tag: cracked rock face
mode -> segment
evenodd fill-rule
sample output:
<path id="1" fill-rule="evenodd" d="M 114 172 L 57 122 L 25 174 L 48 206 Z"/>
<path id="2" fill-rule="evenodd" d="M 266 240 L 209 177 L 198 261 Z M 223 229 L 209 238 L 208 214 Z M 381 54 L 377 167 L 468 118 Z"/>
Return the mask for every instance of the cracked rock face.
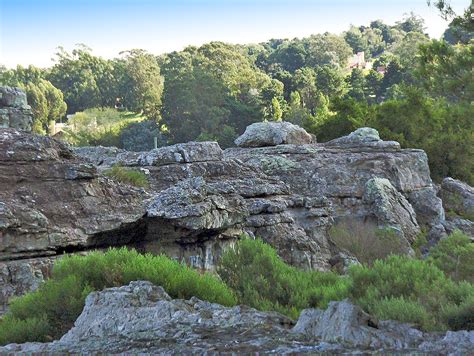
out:
<path id="1" fill-rule="evenodd" d="M 0 128 L 13 128 L 27 131 L 31 131 L 32 122 L 33 115 L 30 107 L 27 103 L 26 94 L 21 89 L 12 87 L 4 87 L 0 87 Z"/>
<path id="2" fill-rule="evenodd" d="M 129 285 L 91 293 L 86 299 L 85 306 L 74 327 L 59 340 L 49 343 L 11 344 L 0 348 L 0 353 L 99 353 L 116 354 L 120 353 L 175 354 L 231 353 L 312 354 L 320 352 L 334 353 L 353 352 L 425 352 L 449 354 L 465 354 L 471 351 L 474 344 L 474 331 L 449 332 L 444 335 L 424 333 L 407 325 L 393 321 L 378 321 L 347 301 L 331 302 L 327 310 L 310 309 L 304 310 L 295 326 L 292 320 L 276 312 L 261 312 L 246 306 L 227 307 L 199 300 L 194 297 L 189 300 L 171 299 L 163 289 L 144 281 L 133 281 Z"/>
<path id="3" fill-rule="evenodd" d="M 94 166 L 77 159 L 63 143 L 47 137 L 31 134 L 13 129 L 0 129 L 0 279 L 6 282 L 0 286 L 0 305 L 4 306 L 10 297 L 33 289 L 49 272 L 52 260 L 49 256 L 82 249 L 125 244 L 145 233 L 141 220 L 145 213 L 142 194 L 136 190 L 99 176 Z"/>

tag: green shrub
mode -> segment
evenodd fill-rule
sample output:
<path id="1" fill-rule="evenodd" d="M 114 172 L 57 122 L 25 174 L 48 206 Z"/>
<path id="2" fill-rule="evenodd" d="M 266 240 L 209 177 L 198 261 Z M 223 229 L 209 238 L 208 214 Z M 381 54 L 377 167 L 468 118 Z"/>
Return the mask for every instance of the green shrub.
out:
<path id="1" fill-rule="evenodd" d="M 8 314 L 1 319 L 0 320 L 0 345 L 4 345 L 10 343 L 22 343 L 28 340 L 34 340 L 40 342 L 44 342 L 49 341 L 50 327 L 45 315 L 43 315 L 39 318 L 18 319 Z"/>
<path id="2" fill-rule="evenodd" d="M 120 182 L 132 185 L 137 187 L 141 187 L 145 188 L 149 186 L 149 183 L 146 174 L 140 171 L 133 169 L 122 167 L 115 164 L 113 167 L 104 172 L 105 175 L 111 178 Z"/>
<path id="3" fill-rule="evenodd" d="M 142 255 L 133 250 L 123 249 L 110 249 L 106 253 L 96 252 L 91 253 L 86 256 L 67 256 L 56 262 L 51 277 L 36 291 L 14 299 L 7 314 L 0 321 L 0 344 L 15 342 L 42 341 L 58 338 L 70 329 L 82 310 L 86 296 L 92 291 L 126 284 L 133 280 L 147 280 L 157 285 L 163 286 L 172 297 L 189 299 L 193 296 L 206 300 L 228 306 L 236 305 L 235 297 L 229 288 L 214 276 L 207 274 L 201 274 L 197 271 L 164 256 Z"/>
<path id="4" fill-rule="evenodd" d="M 351 221 L 346 221 L 333 225 L 329 232 L 329 238 L 338 248 L 347 251 L 358 259 L 360 263 L 371 265 L 376 259 L 383 259 L 392 254 L 404 255 L 409 247 L 401 238 L 393 231 L 386 229 L 381 229 L 375 224 L 367 222 L 361 222 L 355 220 Z"/>
<path id="5" fill-rule="evenodd" d="M 435 323 L 432 316 L 420 302 L 412 300 L 406 299 L 402 296 L 400 297 L 388 297 L 374 301 L 374 304 L 370 308 L 372 313 L 382 320 L 395 320 L 407 323 L 413 323 L 424 328 L 428 328 Z"/>
<path id="6" fill-rule="evenodd" d="M 273 248 L 260 240 L 243 239 L 237 243 L 234 249 L 230 249 L 224 254 L 218 267 L 218 273 L 228 286 L 233 289 L 238 298 L 239 302 L 263 310 L 275 310 L 296 319 L 302 309 L 310 307 L 318 307 L 325 308 L 330 300 L 342 300 L 348 295 L 349 283 L 348 279 L 329 272 L 327 273 L 312 271 L 307 272 L 299 270 L 284 263 L 278 256 Z"/>
<path id="7" fill-rule="evenodd" d="M 441 329 L 446 329 L 448 325 L 447 321 L 443 315 L 442 310 L 448 306 L 452 308 L 463 303 L 474 295 L 474 285 L 467 283 L 457 283 L 448 278 L 439 268 L 425 261 L 413 259 L 403 256 L 391 256 L 384 260 L 376 260 L 372 267 L 362 266 L 354 266 L 350 268 L 349 274 L 352 279 L 351 298 L 368 312 L 382 319 L 390 315 L 393 319 L 411 322 L 424 330 Z M 399 313 L 403 308 L 407 309 L 407 312 Z M 394 310 L 384 310 L 384 308 L 394 308 Z M 409 310 L 414 312 L 411 318 Z"/>
<path id="8" fill-rule="evenodd" d="M 430 256 L 429 260 L 440 269 L 444 271 L 448 276 L 457 281 L 465 280 L 474 283 L 474 245 L 468 236 L 457 230 L 445 239 L 441 239 L 435 247 L 430 250 Z"/>
<path id="9" fill-rule="evenodd" d="M 472 295 L 464 301 L 460 305 L 450 304 L 444 307 L 442 313 L 443 319 L 448 326 L 450 330 L 474 330 L 474 296 Z"/>

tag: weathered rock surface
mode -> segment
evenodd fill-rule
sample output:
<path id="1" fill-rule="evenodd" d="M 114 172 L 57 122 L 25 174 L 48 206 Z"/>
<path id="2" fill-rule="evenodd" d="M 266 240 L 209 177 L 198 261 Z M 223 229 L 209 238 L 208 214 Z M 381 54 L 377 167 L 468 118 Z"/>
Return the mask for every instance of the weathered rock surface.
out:
<path id="1" fill-rule="evenodd" d="M 465 218 L 472 220 L 474 219 L 474 188 L 465 183 L 449 177 L 444 179 L 441 185 L 440 195 L 443 201 L 443 205 L 445 209 Z"/>
<path id="2" fill-rule="evenodd" d="M 370 206 L 371 211 L 376 218 L 379 226 L 394 231 L 402 239 L 406 240 L 406 248 L 410 250 L 410 243 L 413 243 L 420 231 L 416 218 L 416 214 L 411 205 L 404 196 L 393 187 L 389 180 L 382 178 L 373 178 L 367 181 L 363 198 L 364 202 Z"/>
<path id="3" fill-rule="evenodd" d="M 401 149 L 396 144 L 385 145 L 371 129 L 359 131 L 353 138 L 327 144 L 289 144 L 274 146 L 221 150 L 215 142 L 193 142 L 160 148 L 147 152 L 128 152 L 112 148 L 79 148 L 72 152 L 63 144 L 50 138 L 27 134 L 11 129 L 2 129 L 0 135 L 0 261 L 47 257 L 59 254 L 115 245 L 129 245 L 146 252 L 164 253 L 199 268 L 212 269 L 224 249 L 234 244 L 242 233 L 261 238 L 276 248 L 285 261 L 300 268 L 326 270 L 333 268 L 345 269 L 356 259 L 337 249 L 328 239 L 328 230 L 336 223 L 354 219 L 373 224 L 374 220 L 383 226 L 391 226 L 398 230 L 402 241 L 411 243 L 420 226 L 443 226 L 444 215 L 429 175 L 426 155 L 422 150 Z M 132 167 L 146 172 L 150 185 L 147 193 L 113 181 L 97 173 L 115 164 Z M 367 193 L 368 181 L 390 182 L 374 196 Z M 435 202 L 436 206 L 430 208 L 428 202 Z"/>
<path id="4" fill-rule="evenodd" d="M 44 344 L 39 343 L 11 344 L 0 348 L 0 353 L 100 353 L 115 354 L 119 353 L 188 354 L 229 353 L 313 354 L 320 352 L 337 353 L 380 352 L 413 352 L 428 351 L 432 353 L 462 355 L 471 352 L 474 346 L 474 332 L 449 332 L 445 335 L 423 333 L 407 325 L 392 321 L 378 321 L 363 312 L 360 308 L 345 301 L 331 303 L 326 311 L 310 309 L 304 311 L 293 329 L 294 322 L 283 315 L 273 312 L 261 312 L 245 306 L 226 307 L 192 298 L 188 300 L 171 299 L 162 288 L 143 281 L 135 281 L 126 286 L 91 293 L 87 298 L 83 312 L 76 321 L 74 327 L 59 340 Z"/>
<path id="5" fill-rule="evenodd" d="M 14 128 L 27 131 L 31 131 L 32 121 L 33 115 L 30 107 L 27 103 L 26 94 L 21 89 L 12 87 L 0 87 L 0 128 Z"/>
<path id="6" fill-rule="evenodd" d="M 284 144 L 306 144 L 312 142 L 312 136 L 306 132 L 303 128 L 288 122 L 258 122 L 260 123 L 255 123 L 248 126 L 243 134 L 235 140 L 235 145 L 242 147 L 255 147 L 274 146 Z"/>
<path id="7" fill-rule="evenodd" d="M 137 190 L 117 183 L 109 179 L 99 176 L 95 167 L 75 158 L 70 150 L 62 143 L 53 139 L 12 129 L 0 129 L 0 261 L 4 261 L 2 265 L 2 277 L 8 281 L 0 287 L 0 305 L 4 305 L 11 294 L 21 293 L 35 286 L 35 278 L 41 280 L 43 272 L 38 272 L 37 263 L 43 266 L 38 270 L 47 271 L 46 265 L 53 260 L 43 257 L 59 255 L 65 252 L 105 246 L 119 245 L 132 242 L 144 233 L 145 228 L 142 219 L 145 214 L 145 207 L 142 194 Z M 24 276 L 29 275 L 32 282 L 22 282 L 24 278 L 14 271 L 19 268 Z M 13 261 L 38 257 L 38 261 L 24 260 L 22 266 Z"/>
<path id="8" fill-rule="evenodd" d="M 414 348 L 423 341 L 424 336 L 422 332 L 407 325 L 392 321 L 379 321 L 367 314 L 359 307 L 352 304 L 347 300 L 340 302 L 331 302 L 326 310 L 314 309 L 307 309 L 302 312 L 296 325 L 292 331 L 296 333 L 300 333 L 320 339 L 327 342 L 340 343 L 352 345 L 358 347 L 377 349 L 383 348 L 396 349 L 401 349 Z"/>

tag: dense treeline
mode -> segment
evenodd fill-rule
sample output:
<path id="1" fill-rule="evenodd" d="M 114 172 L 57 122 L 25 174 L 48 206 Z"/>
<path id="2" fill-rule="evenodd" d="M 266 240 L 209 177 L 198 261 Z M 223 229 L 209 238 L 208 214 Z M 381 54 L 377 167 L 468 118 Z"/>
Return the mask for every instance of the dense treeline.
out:
<path id="1" fill-rule="evenodd" d="M 217 140 L 224 148 L 233 145 L 233 141 L 250 123 L 263 120 L 286 120 L 302 126 L 324 141 L 346 134 L 361 126 L 377 127 L 384 139 L 398 140 L 404 147 L 424 148 L 429 155 L 433 177 L 439 178 L 449 175 L 474 183 L 473 107 L 474 95 L 472 76 L 474 47 L 469 9 L 464 15 L 455 17 L 441 40 L 431 40 L 424 32 L 424 20 L 412 14 L 391 27 L 379 20 L 371 22 L 369 26 L 352 26 L 341 35 L 327 33 L 289 40 L 272 39 L 264 43 L 247 45 L 233 45 L 215 42 L 162 55 L 157 57 L 142 50 L 124 51 L 119 58 L 108 60 L 93 55 L 89 48 L 81 45 L 69 53 L 60 47 L 53 67 L 43 70 L 32 66 L 10 70 L 0 67 L 1 83 L 25 88 L 35 114 L 35 131 L 46 134 L 50 120 L 62 120 L 66 113 L 71 114 L 93 108 L 108 107 L 139 113 L 150 121 L 133 123 L 133 129 L 124 124 L 120 126 L 129 142 L 144 142 L 130 136 L 158 137 L 162 144 L 196 140 Z M 352 55 L 364 52 L 365 61 L 351 62 Z M 93 142 L 107 144 L 112 141 L 116 144 L 122 141 L 97 138 Z M 449 16 L 453 13 L 441 8 L 443 15 Z M 76 138 L 75 142 L 91 142 Z M 151 143 L 139 148 L 150 147 Z"/>

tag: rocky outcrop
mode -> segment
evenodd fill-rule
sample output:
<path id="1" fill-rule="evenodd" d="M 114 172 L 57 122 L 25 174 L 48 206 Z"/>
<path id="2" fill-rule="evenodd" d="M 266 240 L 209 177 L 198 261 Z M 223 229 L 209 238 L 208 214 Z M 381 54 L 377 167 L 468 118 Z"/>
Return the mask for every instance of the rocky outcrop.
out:
<path id="1" fill-rule="evenodd" d="M 424 333 L 407 325 L 392 321 L 378 321 L 347 301 L 331 303 L 326 311 L 311 309 L 303 311 L 295 327 L 293 321 L 282 315 L 274 312 L 261 312 L 245 306 L 225 307 L 200 300 L 194 297 L 189 300 L 171 299 L 161 287 L 157 287 L 148 282 L 137 281 L 125 286 L 92 293 L 87 297 L 84 309 L 72 329 L 58 341 L 44 343 L 11 344 L 0 348 L 0 353 L 82 353 L 135 354 L 139 353 L 156 354 L 192 354 L 227 353 L 246 354 L 250 353 L 297 354 L 360 352 L 411 352 L 416 353 L 428 351 L 434 354 L 468 354 L 474 348 L 474 331 L 449 332 L 445 335 Z"/>
<path id="2" fill-rule="evenodd" d="M 235 145 L 242 147 L 253 147 L 274 146 L 284 144 L 305 144 L 313 142 L 312 136 L 306 132 L 303 128 L 288 122 L 258 122 L 248 126 L 243 134 L 235 140 Z"/>
<path id="3" fill-rule="evenodd" d="M 0 128 L 13 128 L 27 131 L 31 131 L 33 118 L 31 108 L 27 103 L 26 94 L 21 89 L 12 87 L 0 87 Z"/>
<path id="4" fill-rule="evenodd" d="M 127 244 L 144 235 L 145 227 L 142 219 L 145 214 L 144 196 L 140 191 L 117 183 L 98 174 L 95 167 L 74 157 L 71 151 L 63 143 L 47 137 L 31 134 L 13 129 L 0 129 L 0 260 L 1 278 L 6 282 L 0 286 L 0 305 L 4 306 L 9 297 L 35 288 L 37 281 L 41 281 L 48 273 L 52 260 L 49 256 L 56 256 L 62 253 L 107 246 Z"/>
<path id="5" fill-rule="evenodd" d="M 44 277 L 26 259 L 34 258 L 38 261 L 67 252 L 76 252 L 107 246 L 128 245 L 145 252 L 162 253 L 199 268 L 213 269 L 223 250 L 233 245 L 242 233 L 261 238 L 276 248 L 280 256 L 287 262 L 300 268 L 326 270 L 333 268 L 344 270 L 357 260 L 332 244 L 327 231 L 336 223 L 352 220 L 393 228 L 398 231 L 401 241 L 407 244 L 407 254 L 420 226 L 443 226 L 444 215 L 429 175 L 426 155 L 422 150 L 400 149 L 398 145 L 381 141 L 373 130 L 367 129 L 326 144 L 285 144 L 274 146 L 228 149 L 223 152 L 215 142 L 193 142 L 160 148 L 146 152 L 128 152 L 114 148 L 79 148 L 72 151 L 59 141 L 10 129 L 0 129 L 0 260 L 7 264 L 14 260 L 24 259 L 31 276 Z M 147 174 L 149 188 L 145 191 L 115 182 L 99 173 L 115 164 L 141 170 Z M 427 202 L 435 202 L 437 206 L 429 208 Z"/>

